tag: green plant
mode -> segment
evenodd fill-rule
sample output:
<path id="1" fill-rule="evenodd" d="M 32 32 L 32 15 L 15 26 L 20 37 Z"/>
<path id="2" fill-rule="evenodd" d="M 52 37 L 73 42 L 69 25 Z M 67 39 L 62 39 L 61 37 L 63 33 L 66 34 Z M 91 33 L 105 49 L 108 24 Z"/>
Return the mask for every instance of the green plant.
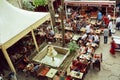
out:
<path id="1" fill-rule="evenodd" d="M 31 1 L 25 0 L 24 0 L 22 4 L 22 8 L 30 11 L 34 11 L 35 7 L 29 2 Z"/>
<path id="2" fill-rule="evenodd" d="M 37 8 L 39 5 L 44 6 L 48 4 L 48 0 L 33 0 L 33 6 L 34 4 Z"/>
<path id="3" fill-rule="evenodd" d="M 68 48 L 70 49 L 70 52 L 73 52 L 80 47 L 78 45 L 75 41 L 72 41 L 68 44 Z"/>

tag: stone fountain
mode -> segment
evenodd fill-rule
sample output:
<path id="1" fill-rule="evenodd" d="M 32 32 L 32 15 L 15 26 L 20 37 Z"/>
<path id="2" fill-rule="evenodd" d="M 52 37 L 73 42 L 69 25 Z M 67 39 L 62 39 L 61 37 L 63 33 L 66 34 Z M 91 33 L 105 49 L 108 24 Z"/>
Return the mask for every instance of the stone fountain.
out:
<path id="1" fill-rule="evenodd" d="M 48 65 L 54 67 L 59 67 L 63 62 L 68 55 L 69 55 L 70 51 L 68 48 L 65 48 L 57 46 L 52 45 L 48 45 L 44 47 L 33 59 L 33 61 L 34 61 Z"/>

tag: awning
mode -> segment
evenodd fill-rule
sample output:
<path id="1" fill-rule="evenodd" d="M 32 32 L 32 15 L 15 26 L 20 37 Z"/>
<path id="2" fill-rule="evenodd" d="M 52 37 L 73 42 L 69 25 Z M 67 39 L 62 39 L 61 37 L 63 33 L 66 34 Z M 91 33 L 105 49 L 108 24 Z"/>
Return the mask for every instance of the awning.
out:
<path id="1" fill-rule="evenodd" d="M 7 48 L 9 48 L 11 46 L 26 35 L 27 34 L 30 32 L 32 33 L 33 39 L 36 46 L 37 46 L 36 42 L 35 41 L 35 37 L 33 31 L 33 29 L 37 28 L 40 25 L 45 22 L 45 21 L 50 19 L 50 15 L 49 13 L 37 12 L 32 12 L 23 10 L 15 7 L 10 4 L 5 0 L 0 0 L 0 48 L 2 51 L 7 61 L 9 66 L 10 66 L 11 71 L 16 73 L 16 71 L 13 64 L 12 63 L 7 52 Z"/>
<path id="2" fill-rule="evenodd" d="M 99 0 L 101 1 L 96 0 L 98 1 L 94 0 L 89 1 L 91 0 L 87 1 L 88 0 L 66 0 L 63 2 L 67 5 L 76 6 L 82 6 L 80 5 L 84 6 L 88 5 L 86 6 L 96 6 L 109 5 L 109 6 L 117 4 L 116 3 L 116 1 L 106 1 L 108 0 L 104 1 Z"/>
<path id="3" fill-rule="evenodd" d="M 0 49 L 2 45 L 6 46 L 6 48 L 10 47 L 12 45 L 24 36 L 33 29 L 36 28 L 44 22 L 50 18 L 50 14 L 49 13 L 39 12 L 32 12 L 23 10 L 15 7 L 10 4 L 5 0 L 0 0 Z"/>

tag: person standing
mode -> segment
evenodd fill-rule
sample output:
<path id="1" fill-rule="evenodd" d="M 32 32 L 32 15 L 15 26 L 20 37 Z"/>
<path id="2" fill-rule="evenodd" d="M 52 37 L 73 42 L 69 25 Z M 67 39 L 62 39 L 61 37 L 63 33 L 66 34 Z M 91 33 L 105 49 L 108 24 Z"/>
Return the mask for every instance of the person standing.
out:
<path id="1" fill-rule="evenodd" d="M 116 27 L 119 31 L 120 29 L 120 14 L 116 19 Z"/>
<path id="2" fill-rule="evenodd" d="M 3 80 L 3 74 L 0 74 L 0 80 Z"/>
<path id="3" fill-rule="evenodd" d="M 113 35 L 112 34 L 111 32 L 113 28 L 113 24 L 111 19 L 108 25 L 109 32 L 109 36 Z"/>
<path id="4" fill-rule="evenodd" d="M 115 55 L 115 52 L 116 44 L 115 42 L 112 37 L 112 40 L 110 44 L 111 44 L 111 45 L 110 53 L 113 55 Z"/>
<path id="5" fill-rule="evenodd" d="M 102 12 L 101 14 L 100 10 L 98 10 L 97 18 L 98 22 L 102 20 Z"/>
<path id="6" fill-rule="evenodd" d="M 104 14 L 102 18 L 102 19 L 106 26 L 108 26 L 109 22 L 109 18 Z"/>
<path id="7" fill-rule="evenodd" d="M 104 31 L 103 29 L 104 40 L 104 44 L 107 44 L 109 33 L 109 31 L 107 27 L 105 27 Z"/>

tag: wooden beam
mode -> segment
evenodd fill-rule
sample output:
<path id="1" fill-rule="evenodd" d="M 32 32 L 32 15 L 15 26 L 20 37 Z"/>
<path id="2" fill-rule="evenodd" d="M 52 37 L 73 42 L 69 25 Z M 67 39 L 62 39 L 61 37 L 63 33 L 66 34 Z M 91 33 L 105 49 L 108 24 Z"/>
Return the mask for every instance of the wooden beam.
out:
<path id="1" fill-rule="evenodd" d="M 10 68 L 12 72 L 14 72 L 16 75 L 16 71 L 12 62 L 6 50 L 5 46 L 2 46 L 2 51 L 6 60 L 7 61 Z"/>

